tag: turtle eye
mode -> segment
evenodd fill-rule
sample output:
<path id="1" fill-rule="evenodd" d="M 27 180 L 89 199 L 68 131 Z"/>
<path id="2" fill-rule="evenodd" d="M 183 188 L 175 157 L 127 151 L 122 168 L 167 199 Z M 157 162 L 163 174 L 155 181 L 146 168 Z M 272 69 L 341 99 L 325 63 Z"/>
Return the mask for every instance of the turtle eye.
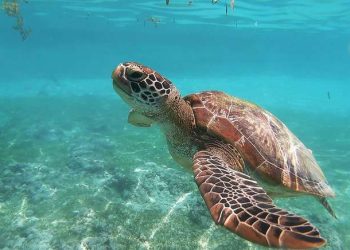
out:
<path id="1" fill-rule="evenodd" d="M 127 77 L 130 79 L 135 81 L 139 81 L 143 79 L 144 77 L 145 79 L 145 74 L 143 72 L 137 71 L 131 69 L 127 69 L 126 74 L 127 72 Z"/>

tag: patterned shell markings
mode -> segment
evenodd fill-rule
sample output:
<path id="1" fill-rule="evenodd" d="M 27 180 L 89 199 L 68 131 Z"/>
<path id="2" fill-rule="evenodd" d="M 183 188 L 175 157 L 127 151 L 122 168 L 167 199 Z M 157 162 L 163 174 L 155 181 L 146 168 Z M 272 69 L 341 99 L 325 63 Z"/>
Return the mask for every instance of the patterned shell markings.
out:
<path id="1" fill-rule="evenodd" d="M 251 168 L 264 178 L 293 190 L 312 194 L 323 197 L 334 196 L 334 193 L 328 185 L 322 172 L 311 152 L 285 125 L 270 113 L 263 109 L 253 104 L 225 94 L 221 92 L 211 91 L 190 95 L 184 98 L 192 105 L 197 125 L 200 129 L 233 145 L 239 150 L 245 160 Z"/>

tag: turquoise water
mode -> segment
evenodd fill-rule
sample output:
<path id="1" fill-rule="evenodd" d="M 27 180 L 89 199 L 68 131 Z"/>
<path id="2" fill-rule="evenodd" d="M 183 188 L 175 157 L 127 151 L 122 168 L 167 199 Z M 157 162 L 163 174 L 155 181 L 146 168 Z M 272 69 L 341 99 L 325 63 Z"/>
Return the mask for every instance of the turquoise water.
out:
<path id="1" fill-rule="evenodd" d="M 164 1 L 33 1 L 18 1 L 25 28 L 33 30 L 24 41 L 18 31 L 13 29 L 17 19 L 0 10 L 0 249 L 265 249 L 240 238 L 213 223 L 190 172 L 184 170 L 174 162 L 168 152 L 165 140 L 157 128 L 136 128 L 127 123 L 128 107 L 113 91 L 110 75 L 115 66 L 124 61 L 138 61 L 155 69 L 172 80 L 184 95 L 203 90 L 220 90 L 261 105 L 276 115 L 312 150 L 337 196 L 329 201 L 339 217 L 335 221 L 311 196 L 275 200 L 278 205 L 307 218 L 317 227 L 328 242 L 324 249 L 350 249 L 350 171 L 348 166 L 350 154 L 350 1 L 281 1 L 235 0 L 236 9 L 225 14 L 225 0 L 213 5 L 210 1 L 194 1 L 190 7 L 185 0 L 171 1 L 168 7 Z"/>

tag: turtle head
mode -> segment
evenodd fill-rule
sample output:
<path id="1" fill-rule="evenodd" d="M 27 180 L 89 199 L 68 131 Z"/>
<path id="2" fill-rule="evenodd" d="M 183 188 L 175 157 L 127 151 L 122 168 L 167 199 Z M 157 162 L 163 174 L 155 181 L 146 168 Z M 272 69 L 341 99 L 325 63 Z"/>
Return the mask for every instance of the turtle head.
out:
<path id="1" fill-rule="evenodd" d="M 134 109 L 144 114 L 154 115 L 160 112 L 163 105 L 169 98 L 179 98 L 179 94 L 176 88 L 169 80 L 150 68 L 134 62 L 127 62 L 119 65 L 116 68 L 112 73 L 113 85 L 116 92 L 120 95 L 122 99 Z"/>

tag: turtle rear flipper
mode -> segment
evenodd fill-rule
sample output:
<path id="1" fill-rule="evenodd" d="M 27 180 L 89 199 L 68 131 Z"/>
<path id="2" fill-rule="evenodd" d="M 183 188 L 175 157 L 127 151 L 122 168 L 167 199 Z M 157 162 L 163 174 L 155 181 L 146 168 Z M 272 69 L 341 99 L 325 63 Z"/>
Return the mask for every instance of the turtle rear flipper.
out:
<path id="1" fill-rule="evenodd" d="M 197 152 L 194 157 L 194 162 L 193 169 L 196 182 L 215 223 L 222 225 L 231 231 L 248 240 L 266 246 L 292 248 L 300 249 L 320 247 L 327 243 L 320 235 L 318 229 L 302 217 L 292 214 L 275 206 L 270 198 L 262 188 L 252 179 L 247 175 L 234 169 L 241 169 L 242 166 L 234 166 L 241 161 L 232 161 L 228 162 L 226 155 L 221 155 L 219 150 L 206 150 Z"/>
<path id="2" fill-rule="evenodd" d="M 317 197 L 317 198 L 319 201 L 329 213 L 330 215 L 336 219 L 337 219 L 336 213 L 335 212 L 325 197 Z"/>

